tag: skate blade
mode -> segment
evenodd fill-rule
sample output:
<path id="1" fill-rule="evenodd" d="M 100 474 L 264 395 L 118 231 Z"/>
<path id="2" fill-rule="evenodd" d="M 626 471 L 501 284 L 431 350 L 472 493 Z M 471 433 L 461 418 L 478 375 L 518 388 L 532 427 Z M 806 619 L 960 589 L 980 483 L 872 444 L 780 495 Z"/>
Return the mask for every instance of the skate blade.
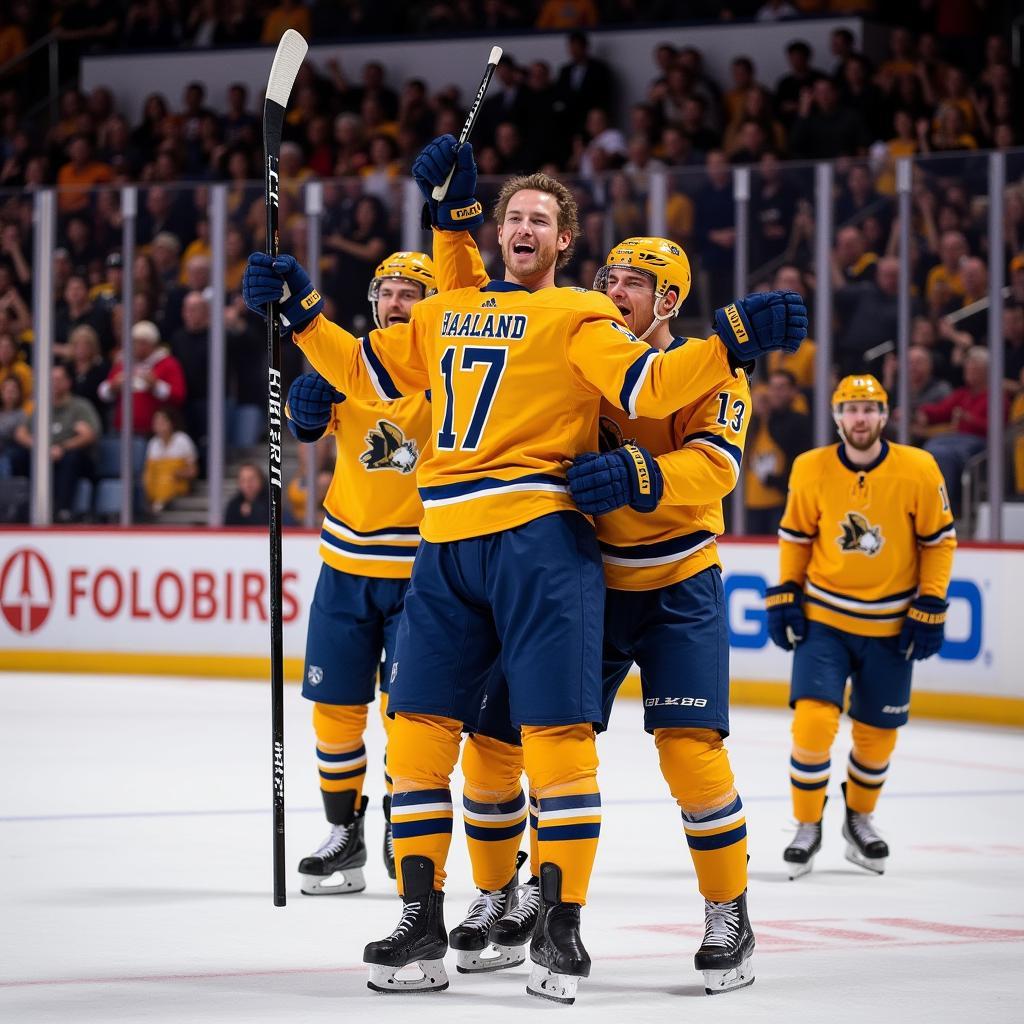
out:
<path id="1" fill-rule="evenodd" d="M 848 843 L 846 847 L 845 856 L 848 861 L 873 873 L 880 875 L 884 874 L 887 858 L 885 857 L 872 859 L 865 857 L 853 843 Z"/>
<path id="2" fill-rule="evenodd" d="M 579 977 L 573 975 L 557 974 L 534 962 L 527 986 L 527 992 L 532 995 L 562 1004 L 572 1005 L 575 1001 Z"/>
<path id="3" fill-rule="evenodd" d="M 812 856 L 806 863 L 786 862 L 790 880 L 795 880 L 810 873 L 813 867 L 814 857 Z"/>
<path id="4" fill-rule="evenodd" d="M 442 958 L 434 960 L 421 960 L 402 967 L 395 967 L 368 963 L 370 970 L 367 988 L 382 994 L 398 994 L 416 992 L 440 992 L 449 988 L 449 981 Z M 418 972 L 410 977 L 399 977 L 400 972 Z"/>
<path id="5" fill-rule="evenodd" d="M 456 968 L 458 972 L 467 974 L 492 972 L 518 966 L 525 962 L 525 946 L 505 946 L 492 943 L 482 950 L 458 950 L 458 955 Z"/>
<path id="6" fill-rule="evenodd" d="M 755 979 L 752 966 L 752 958 L 747 956 L 738 967 L 725 970 L 707 970 L 703 971 L 706 994 L 710 995 L 721 994 L 753 984 Z"/>
<path id="7" fill-rule="evenodd" d="M 367 888 L 362 868 L 350 868 L 345 870 L 337 870 L 329 875 L 323 876 L 301 874 L 301 892 L 308 895 L 337 895 L 360 892 Z"/>

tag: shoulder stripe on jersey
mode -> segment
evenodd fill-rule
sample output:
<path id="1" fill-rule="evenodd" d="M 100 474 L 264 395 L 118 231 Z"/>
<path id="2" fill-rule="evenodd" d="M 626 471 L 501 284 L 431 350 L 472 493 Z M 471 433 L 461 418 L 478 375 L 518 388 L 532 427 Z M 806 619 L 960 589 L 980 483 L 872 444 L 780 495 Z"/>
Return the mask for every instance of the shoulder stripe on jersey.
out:
<path id="1" fill-rule="evenodd" d="M 904 613 L 900 612 L 896 614 L 871 614 L 840 607 L 828 601 L 819 599 L 808 594 L 805 597 L 806 602 L 822 607 L 834 613 L 850 617 L 880 623 L 901 621 L 904 617 Z"/>
<path id="2" fill-rule="evenodd" d="M 697 531 L 683 536 L 650 544 L 621 547 L 605 543 L 600 544 L 603 562 L 607 564 L 635 567 L 663 565 L 679 561 L 715 541 L 717 535 L 708 531 Z"/>
<path id="3" fill-rule="evenodd" d="M 933 533 L 925 536 L 919 535 L 917 537 L 918 543 L 924 545 L 931 545 L 937 543 L 943 539 L 948 535 L 954 538 L 956 537 L 955 523 L 952 520 Z"/>
<path id="4" fill-rule="evenodd" d="M 807 534 L 796 530 L 780 527 L 777 532 L 781 539 L 803 544 L 810 544 L 818 534 Z"/>
<path id="5" fill-rule="evenodd" d="M 855 603 L 858 607 L 865 606 L 876 607 L 880 609 L 890 605 L 902 605 L 916 597 L 917 589 L 913 588 L 900 592 L 883 596 L 867 601 L 854 598 L 847 594 L 831 590 L 808 579 L 807 584 L 809 591 L 815 592 L 818 596 L 830 599 L 849 601 Z"/>
<path id="6" fill-rule="evenodd" d="M 352 544 L 323 529 L 321 533 L 321 545 L 345 557 L 364 560 L 377 560 L 384 559 L 409 563 L 413 563 L 417 549 L 409 546 Z"/>
<path id="7" fill-rule="evenodd" d="M 402 398 L 402 394 L 397 388 L 384 366 L 380 361 L 373 349 L 368 336 L 361 339 L 361 351 L 363 360 L 378 396 L 385 401 L 390 401 Z"/>
<path id="8" fill-rule="evenodd" d="M 485 477 L 465 482 L 419 488 L 419 493 L 425 508 L 436 507 L 464 502 L 479 498 L 525 491 L 547 491 L 567 493 L 568 488 L 564 478 L 553 474 L 536 473 L 526 475 L 510 480 Z"/>
<path id="9" fill-rule="evenodd" d="M 419 528 L 415 526 L 411 527 L 387 527 L 380 530 L 363 532 L 356 530 L 325 510 L 323 528 L 342 538 L 355 541 L 398 542 L 418 543 L 420 536 Z"/>
<path id="10" fill-rule="evenodd" d="M 729 442 L 722 436 L 709 431 L 699 431 L 684 437 L 683 446 L 696 445 L 704 445 L 713 447 L 726 457 L 733 470 L 735 478 L 739 476 L 742 451 L 740 447 Z"/>
<path id="11" fill-rule="evenodd" d="M 628 415 L 631 420 L 637 418 L 636 407 L 636 401 L 650 368 L 651 360 L 659 354 L 658 349 L 648 348 L 626 371 L 619 397 L 619 405 Z"/>

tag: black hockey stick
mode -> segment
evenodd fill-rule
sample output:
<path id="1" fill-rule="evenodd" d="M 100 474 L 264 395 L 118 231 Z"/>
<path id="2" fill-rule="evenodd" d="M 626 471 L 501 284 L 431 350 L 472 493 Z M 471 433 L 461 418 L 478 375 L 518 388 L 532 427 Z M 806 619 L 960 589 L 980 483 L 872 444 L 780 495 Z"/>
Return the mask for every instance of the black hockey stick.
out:
<path id="1" fill-rule="evenodd" d="M 277 308 L 271 303 L 267 306 L 268 386 L 268 412 L 269 426 L 268 459 L 270 503 L 269 526 L 270 551 L 269 560 L 271 659 L 273 818 L 273 897 L 275 906 L 286 905 L 285 860 L 283 677 L 281 509 L 282 505 L 282 421 L 281 334 Z M 291 90 L 308 46 L 303 36 L 289 29 L 280 40 L 269 75 L 263 119 L 265 162 L 266 254 L 275 257 L 279 254 L 278 218 L 279 188 L 278 167 L 284 117 Z"/>
<path id="2" fill-rule="evenodd" d="M 465 122 L 460 132 L 458 143 L 460 147 L 466 142 L 478 117 L 483 100 L 495 70 L 502 57 L 502 48 L 498 46 L 493 46 L 490 52 L 487 65 L 475 98 L 470 108 Z M 445 197 L 453 175 L 455 167 L 453 166 L 444 183 L 434 187 L 431 197 L 436 201 L 442 201 Z"/>

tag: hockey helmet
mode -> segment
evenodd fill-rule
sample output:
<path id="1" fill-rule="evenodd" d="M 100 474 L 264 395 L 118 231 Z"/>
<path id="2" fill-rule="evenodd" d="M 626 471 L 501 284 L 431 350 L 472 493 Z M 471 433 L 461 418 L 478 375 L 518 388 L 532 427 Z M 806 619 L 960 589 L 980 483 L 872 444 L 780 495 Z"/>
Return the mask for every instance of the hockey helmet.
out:
<path id="1" fill-rule="evenodd" d="M 878 402 L 881 413 L 886 413 L 888 409 L 888 395 L 877 379 L 872 374 L 846 376 L 838 384 L 832 396 L 832 402 L 833 414 L 837 416 L 841 413 L 843 403 L 848 402 L 859 401 Z"/>
<path id="2" fill-rule="evenodd" d="M 423 252 L 399 251 L 388 256 L 377 267 L 368 289 L 368 296 L 374 321 L 378 328 L 383 327 L 378 318 L 378 302 L 380 287 L 384 281 L 398 279 L 421 285 L 424 299 L 437 291 L 431 258 Z"/>

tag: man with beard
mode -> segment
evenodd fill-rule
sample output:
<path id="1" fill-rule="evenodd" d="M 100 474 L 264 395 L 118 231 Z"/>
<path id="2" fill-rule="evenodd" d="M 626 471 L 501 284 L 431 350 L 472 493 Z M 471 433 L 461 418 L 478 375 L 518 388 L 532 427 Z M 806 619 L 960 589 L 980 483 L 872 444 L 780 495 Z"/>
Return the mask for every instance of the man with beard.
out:
<path id="1" fill-rule="evenodd" d="M 440 294 L 416 304 L 410 321 L 357 339 L 321 316 L 323 301 L 293 257 L 252 254 L 246 272 L 245 299 L 254 311 L 279 301 L 282 322 L 319 372 L 351 397 L 390 400 L 431 389 L 433 422 L 432 448 L 417 470 L 425 514 L 391 677 L 389 771 L 394 782 L 392 821 L 403 915 L 394 933 L 365 947 L 371 988 L 384 992 L 446 989 L 443 886 L 453 818 L 450 784 L 464 723 L 477 723 L 489 669 L 498 659 L 509 688 L 512 721 L 521 728 L 526 772 L 538 803 L 541 907 L 530 950 L 534 965 L 527 991 L 560 1002 L 573 1002 L 578 979 L 589 975 L 591 961 L 581 941 L 580 920 L 596 852 L 601 817 L 593 723 L 601 721 L 602 560 L 592 524 L 577 511 L 564 476 L 567 461 L 596 445 L 601 396 L 629 414 L 662 417 L 699 397 L 725 374 L 769 348 L 794 348 L 802 337 L 785 295 L 764 305 L 767 338 L 739 308 L 708 343 L 664 353 L 638 342 L 606 295 L 554 286 L 556 268 L 567 260 L 579 226 L 575 199 L 563 184 L 543 173 L 509 179 L 499 194 L 496 217 L 506 279 Z M 424 196 L 453 173 L 445 201 L 428 200 L 432 222 L 439 227 L 472 229 L 482 221 L 471 148 L 446 135 L 428 145 L 413 169 Z M 646 467 L 634 462 L 638 498 L 650 500 L 656 484 Z M 409 964 L 419 964 L 422 977 L 406 982 L 396 975 Z"/>
<path id="2" fill-rule="evenodd" d="M 955 538 L 954 524 L 946 487 L 934 457 L 917 448 L 887 442 L 882 435 L 888 416 L 888 395 L 873 376 L 844 377 L 833 394 L 831 406 L 841 442 L 804 453 L 795 460 L 790 479 L 788 501 L 780 528 L 780 585 L 767 590 L 768 629 L 775 644 L 794 653 L 790 697 L 792 708 L 791 797 L 798 831 L 783 855 L 792 879 L 809 872 L 822 841 L 822 822 L 830 771 L 830 750 L 838 728 L 847 678 L 852 680 L 850 707 L 853 743 L 844 784 L 846 859 L 880 875 L 890 851 L 871 823 L 900 727 L 908 720 L 913 662 L 935 655 L 942 645 Z"/>

